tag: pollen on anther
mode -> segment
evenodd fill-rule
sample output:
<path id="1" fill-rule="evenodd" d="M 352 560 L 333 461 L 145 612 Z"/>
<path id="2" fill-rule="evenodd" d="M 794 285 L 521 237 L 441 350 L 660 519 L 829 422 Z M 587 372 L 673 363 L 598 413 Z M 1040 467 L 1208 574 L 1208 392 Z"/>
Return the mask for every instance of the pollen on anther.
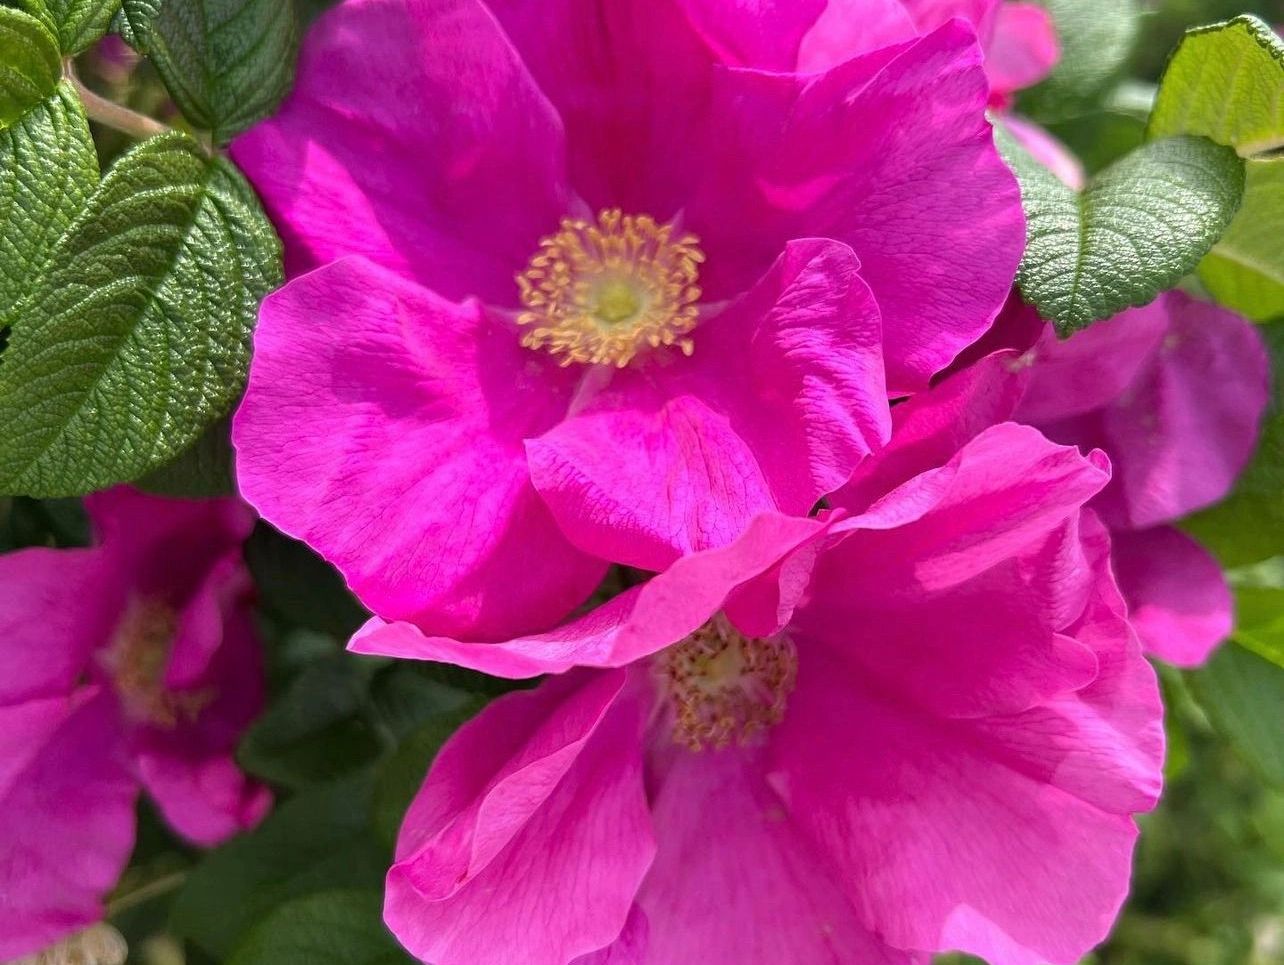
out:
<path id="1" fill-rule="evenodd" d="M 647 215 L 626 215 L 618 209 L 606 209 L 593 221 L 564 217 L 558 232 L 542 239 L 539 248 L 517 280 L 523 308 L 516 319 L 523 328 L 522 345 L 551 352 L 564 365 L 579 363 L 627 366 L 642 350 L 676 346 L 688 357 L 695 347 L 689 335 L 698 322 L 699 266 L 705 260 L 695 235 L 677 234 L 672 224 L 660 224 Z"/>
<path id="2" fill-rule="evenodd" d="M 178 628 L 178 617 L 172 607 L 157 599 L 135 599 L 128 607 L 118 627 L 112 644 L 105 653 L 105 668 L 113 679 L 118 697 L 126 714 L 134 720 L 164 729 L 176 728 L 181 722 L 194 720 L 215 697 L 209 689 L 174 691 L 165 686 L 165 674 Z"/>
<path id="3" fill-rule="evenodd" d="M 797 663 L 795 647 L 787 637 L 750 638 L 740 633 L 721 613 L 690 636 L 659 654 L 656 659 L 657 677 L 662 693 L 672 709 L 672 732 L 674 741 L 695 751 L 747 744 L 783 719 L 789 697 L 796 683 Z"/>

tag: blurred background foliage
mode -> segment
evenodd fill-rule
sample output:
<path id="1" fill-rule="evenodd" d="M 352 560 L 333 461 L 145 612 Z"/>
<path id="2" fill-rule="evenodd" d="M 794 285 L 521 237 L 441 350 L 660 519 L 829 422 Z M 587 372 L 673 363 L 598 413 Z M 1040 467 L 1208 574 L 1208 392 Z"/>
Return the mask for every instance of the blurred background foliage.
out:
<path id="1" fill-rule="evenodd" d="M 369 922 L 373 919 L 397 824 L 434 751 L 459 722 L 505 685 L 467 672 L 350 657 L 341 644 L 364 616 L 335 573 L 304 547 L 261 525 L 246 550 L 260 588 L 274 699 L 266 718 L 246 736 L 241 764 L 279 789 L 279 810 L 257 831 L 205 857 L 181 844 L 145 809 L 130 869 L 108 905 L 112 922 L 130 942 L 130 962 L 161 965 L 308 961 L 312 965 L 355 961 L 344 949 L 273 946 L 283 936 L 306 933 L 309 920 Z M 1239 592 L 1242 632 L 1205 670 L 1188 674 L 1162 670 L 1169 711 L 1168 789 L 1159 810 L 1143 818 L 1133 894 L 1110 940 L 1088 961 L 1093 965 L 1279 965 L 1284 962 L 1284 635 L 1284 568 L 1279 559 L 1232 559 Z M 1284 0 L 1044 0 L 1058 19 L 1077 24 L 1057 74 L 1021 97 L 1016 110 L 1047 126 L 1080 156 L 1090 171 L 1099 170 L 1141 143 L 1155 83 L 1184 29 L 1248 12 L 1284 24 Z M 154 69 L 111 36 L 79 58 L 80 74 L 98 92 L 175 126 L 185 125 Z M 0 499 L 0 551 L 34 545 L 81 546 L 89 536 L 77 500 Z M 350 937 L 371 965 L 409 962 L 389 939 L 358 924 Z M 98 148 L 106 162 L 129 145 L 125 136 L 96 127 Z M 293 0 L 304 24 L 332 0 Z M 1284 479 L 1265 483 L 1276 500 Z M 961 965 L 966 959 L 946 955 L 939 965 Z M 1207 537 L 1197 518 L 1192 529 Z"/>

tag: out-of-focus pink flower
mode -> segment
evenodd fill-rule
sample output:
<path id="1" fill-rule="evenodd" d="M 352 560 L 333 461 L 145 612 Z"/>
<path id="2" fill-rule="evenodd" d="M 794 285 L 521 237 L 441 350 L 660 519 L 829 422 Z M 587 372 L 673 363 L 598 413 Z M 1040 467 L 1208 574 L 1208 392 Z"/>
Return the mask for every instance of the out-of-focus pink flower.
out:
<path id="1" fill-rule="evenodd" d="M 1014 347 L 979 361 L 976 374 L 954 376 L 973 385 L 973 396 L 959 402 L 986 411 L 984 418 L 1013 418 L 1036 426 L 1057 442 L 1107 451 L 1114 467 L 1113 480 L 1092 505 L 1113 532 L 1113 563 L 1134 623 L 1148 651 L 1179 666 L 1197 665 L 1231 632 L 1233 602 L 1220 568 L 1201 546 L 1169 524 L 1224 498 L 1252 455 L 1269 394 L 1269 361 L 1261 335 L 1249 321 L 1229 311 L 1173 290 L 1146 307 L 1129 310 L 1061 341 L 1032 309 L 1015 298 L 974 356 L 989 348 Z"/>
<path id="2" fill-rule="evenodd" d="M 1060 45 L 1050 12 L 1039 3 L 1016 0 L 900 0 L 919 31 L 932 30 L 952 18 L 961 18 L 974 25 L 985 54 L 985 70 L 991 86 L 990 106 L 1005 110 L 1011 107 L 1014 93 L 1044 79 L 1060 59 Z"/>
<path id="3" fill-rule="evenodd" d="M 319 19 L 304 45 L 296 88 L 278 116 L 235 142 L 234 151 L 284 234 L 293 282 L 264 303 L 248 390 L 234 427 L 242 492 L 267 518 L 335 562 L 364 603 L 383 616 L 474 639 L 550 627 L 586 598 L 610 561 L 660 571 L 684 554 L 728 546 L 764 510 L 804 515 L 887 436 L 886 394 L 917 390 L 987 328 L 1001 305 L 1020 254 L 1024 226 L 1015 183 L 995 152 L 984 116 L 988 88 L 973 30 L 957 20 L 920 35 L 898 1 L 745 3 L 734 0 L 349 0 Z M 882 36 L 870 26 L 885 19 L 900 26 Z"/>
<path id="4" fill-rule="evenodd" d="M 0 961 L 33 952 L 101 918 L 101 900 L 115 883 L 134 845 L 134 802 L 142 787 L 174 830 L 196 845 L 211 845 L 258 822 L 271 803 L 268 790 L 247 780 L 232 760 L 236 741 L 262 705 L 261 653 L 247 602 L 251 588 L 240 550 L 254 519 L 245 507 L 229 500 L 197 503 L 161 499 L 120 488 L 86 498 L 97 544 L 86 550 L 29 549 L 0 556 L 0 765 L 0 806 L 7 817 L 0 828 Z"/>
<path id="5" fill-rule="evenodd" d="M 385 920 L 414 955 L 438 965 L 513 965 L 831 962 L 926 965 L 935 950 L 963 948 L 999 965 L 1073 962 L 1105 935 L 1127 891 L 1136 812 L 1151 808 L 1159 791 L 1162 736 L 1159 696 L 1108 568 L 1108 532 L 1084 506 L 1110 479 L 1104 456 L 1054 444 L 1027 425 L 980 423 L 979 409 L 959 407 L 955 379 L 896 408 L 904 442 L 866 461 L 821 520 L 759 517 L 758 527 L 795 526 L 799 540 L 751 579 L 728 586 L 728 567 L 699 552 L 554 633 L 489 645 L 428 638 L 411 625 L 372 620 L 352 644 L 358 651 L 459 663 L 510 677 L 587 665 L 495 702 L 446 744 L 406 817 L 388 880 Z"/>

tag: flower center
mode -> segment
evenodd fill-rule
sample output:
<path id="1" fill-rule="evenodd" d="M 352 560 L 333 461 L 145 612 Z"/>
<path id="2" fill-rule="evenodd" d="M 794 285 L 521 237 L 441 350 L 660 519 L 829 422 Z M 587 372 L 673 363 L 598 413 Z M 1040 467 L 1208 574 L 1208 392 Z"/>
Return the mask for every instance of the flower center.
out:
<path id="1" fill-rule="evenodd" d="M 701 290 L 697 283 L 704 256 L 694 235 L 674 236 L 674 225 L 661 225 L 647 215 L 624 215 L 618 208 L 601 211 L 596 223 L 564 217 L 557 233 L 541 239 L 539 249 L 517 279 L 523 308 L 516 321 L 525 328 L 521 344 L 534 349 L 546 348 L 565 365 L 576 363 L 607 364 L 624 368 L 643 348 L 676 345 L 689 356 L 694 348 L 687 334 L 696 326 Z"/>
<path id="2" fill-rule="evenodd" d="M 737 631 L 721 613 L 690 636 L 658 655 L 656 667 L 660 684 L 674 711 L 673 737 L 676 742 L 696 751 L 711 747 L 722 749 L 734 742 L 742 746 L 769 727 L 781 722 L 796 681 L 797 659 L 794 645 L 784 637 L 748 638 Z"/>
<path id="3" fill-rule="evenodd" d="M 106 663 L 127 714 L 136 720 L 171 730 L 182 720 L 192 721 L 214 698 L 211 690 L 176 692 L 165 688 L 164 678 L 177 629 L 178 619 L 174 609 L 162 601 L 151 599 L 138 599 L 131 603 L 118 627 L 113 643 L 107 652 Z"/>

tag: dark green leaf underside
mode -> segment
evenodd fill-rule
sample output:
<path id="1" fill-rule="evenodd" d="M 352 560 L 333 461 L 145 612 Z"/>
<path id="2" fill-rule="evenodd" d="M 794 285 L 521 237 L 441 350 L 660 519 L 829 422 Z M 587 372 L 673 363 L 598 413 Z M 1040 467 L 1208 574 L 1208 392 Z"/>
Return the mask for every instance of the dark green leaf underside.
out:
<path id="1" fill-rule="evenodd" d="M 131 41 L 153 61 L 178 106 L 194 125 L 210 131 L 216 143 L 224 143 L 270 113 L 285 94 L 291 82 L 297 48 L 297 27 L 291 0 L 124 0 L 124 18 Z"/>
<path id="2" fill-rule="evenodd" d="M 378 890 L 359 891 L 348 890 L 325 892 L 294 900 L 277 908 L 254 928 L 229 960 L 231 965 L 401 965 L 415 961 L 400 949 L 382 921 L 382 893 Z"/>

